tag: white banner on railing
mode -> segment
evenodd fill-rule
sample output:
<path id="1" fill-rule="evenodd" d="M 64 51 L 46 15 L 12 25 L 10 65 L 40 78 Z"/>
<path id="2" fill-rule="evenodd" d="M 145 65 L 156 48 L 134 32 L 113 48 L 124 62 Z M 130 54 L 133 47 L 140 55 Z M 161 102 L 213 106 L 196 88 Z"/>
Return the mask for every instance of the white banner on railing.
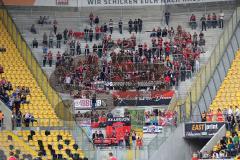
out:
<path id="1" fill-rule="evenodd" d="M 232 0 L 68 0 L 67 3 L 61 1 L 61 6 L 76 7 L 105 7 L 112 6 L 110 7 L 127 6 L 144 6 L 163 5 L 167 5 L 182 4 L 201 3 L 213 2 L 230 1 L 234 1 Z M 35 0 L 34 6 L 59 6 L 59 0 Z"/>
<path id="2" fill-rule="evenodd" d="M 74 99 L 73 105 L 74 105 L 75 110 L 84 109 L 91 109 L 92 107 L 92 100 L 90 99 Z M 96 100 L 96 107 L 100 107 L 101 105 L 101 100 Z"/>

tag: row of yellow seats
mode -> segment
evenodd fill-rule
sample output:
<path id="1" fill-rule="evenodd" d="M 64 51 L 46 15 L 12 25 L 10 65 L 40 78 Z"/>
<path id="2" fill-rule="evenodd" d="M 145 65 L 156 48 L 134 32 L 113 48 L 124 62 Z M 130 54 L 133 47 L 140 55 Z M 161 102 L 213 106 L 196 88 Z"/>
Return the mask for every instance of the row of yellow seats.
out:
<path id="1" fill-rule="evenodd" d="M 228 108 L 231 106 L 240 106 L 240 93 L 238 90 L 238 88 L 240 88 L 239 78 L 240 76 L 240 53 L 239 50 L 228 72 L 226 77 L 225 77 L 223 82 L 215 98 L 210 106 L 210 110 L 211 109 L 217 110 L 218 108 L 225 109 L 223 108 Z"/>
<path id="2" fill-rule="evenodd" d="M 33 147 L 38 150 L 39 149 L 40 149 L 38 144 L 37 141 L 42 139 L 44 148 L 47 148 L 50 143 L 56 151 L 56 154 L 62 154 L 65 158 L 69 158 L 65 151 L 66 149 L 70 149 L 72 152 L 73 153 L 79 153 L 82 157 L 84 156 L 82 151 L 79 149 L 76 151 L 75 152 L 72 146 L 76 143 L 75 142 L 72 136 L 69 132 L 59 130 L 61 131 L 55 131 L 51 130 L 51 134 L 48 136 L 45 135 L 45 131 L 38 132 L 37 131 L 33 137 L 33 140 L 28 141 L 28 135 L 30 135 L 30 132 L 23 132 L 19 133 L 18 131 L 18 135 L 23 137 L 24 140 L 29 143 L 29 145 Z M 70 140 L 70 144 L 68 145 L 65 144 L 63 140 L 67 140 L 66 139 Z M 51 157 L 51 154 L 49 150 L 46 150 L 46 153 L 48 157 Z M 61 150 L 58 149 L 58 144 L 59 144 L 63 145 L 63 149 Z M 60 135 L 61 135 L 63 139 L 58 141 L 57 136 Z"/>
<path id="3" fill-rule="evenodd" d="M 47 99 L 48 98 L 35 98 L 36 95 L 38 97 L 45 96 L 34 79 L 30 71 L 27 67 L 20 54 L 16 48 L 16 45 L 14 48 L 14 44 L 12 40 L 4 28 L 0 27 L 2 31 L 1 34 L 0 39 L 2 39 L 7 42 L 4 43 L 7 49 L 7 53 L 0 55 L 1 66 L 2 64 L 3 66 L 5 71 L 4 76 L 8 79 L 9 76 L 13 84 L 14 90 L 16 86 L 27 86 L 29 85 L 31 93 L 30 101 L 30 105 L 33 105 L 36 110 L 32 110 L 28 108 L 22 110 L 22 107 L 21 109 L 23 113 L 30 112 L 32 112 L 33 116 L 39 118 L 55 118 L 57 117 L 52 108 L 52 112 L 48 114 L 42 114 L 44 113 L 37 111 L 39 110 L 37 109 L 42 110 L 43 106 L 50 106 L 50 105 Z M 44 121 L 41 121 L 33 124 L 45 125 L 44 126 L 50 125 L 57 126 L 59 125 L 59 120 L 53 120 L 48 123 L 48 124 Z M 50 107 L 46 108 L 50 109 Z"/>

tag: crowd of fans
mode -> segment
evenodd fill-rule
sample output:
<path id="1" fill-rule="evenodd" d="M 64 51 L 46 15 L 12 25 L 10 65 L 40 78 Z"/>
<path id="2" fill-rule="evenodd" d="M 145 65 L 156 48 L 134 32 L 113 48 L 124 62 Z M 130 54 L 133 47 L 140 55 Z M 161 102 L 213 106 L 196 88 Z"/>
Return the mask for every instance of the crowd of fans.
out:
<path id="1" fill-rule="evenodd" d="M 198 71 L 200 67 L 199 60 L 200 54 L 205 52 L 204 48 L 205 44 L 204 34 L 201 32 L 199 35 L 199 40 L 196 32 L 192 35 L 184 31 L 180 25 L 176 31 L 172 28 L 166 32 L 166 33 L 159 28 L 157 30 L 153 30 L 150 36 L 152 39 L 152 46 L 148 46 L 147 43 L 136 45 L 136 38 L 134 34 L 128 39 L 119 39 L 115 41 L 112 40 L 111 35 L 103 35 L 102 43 L 98 45 L 94 44 L 91 54 L 90 53 L 89 45 L 85 50 L 85 58 L 80 60 L 76 63 L 72 63 L 73 59 L 72 55 L 82 53 L 77 49 L 80 47 L 70 48 L 70 52 L 65 52 L 61 57 L 60 52 L 57 57 L 56 68 L 61 78 L 61 82 L 67 85 L 72 84 L 82 84 L 92 82 L 96 80 L 103 81 L 109 81 L 113 82 L 116 81 L 125 82 L 129 81 L 133 82 L 140 81 L 161 81 L 167 85 L 173 86 L 178 84 L 179 80 L 183 81 L 187 78 L 191 78 L 193 72 Z M 70 43 L 73 46 L 81 44 L 75 40 L 71 40 Z M 165 36 L 169 37 L 170 41 L 164 41 L 163 38 Z M 47 55 L 44 59 L 44 65 L 47 60 Z"/>
<path id="2" fill-rule="evenodd" d="M 218 25 L 219 28 L 223 28 L 224 26 L 224 14 L 221 10 L 219 14 L 217 17 L 216 13 L 212 13 L 211 15 L 211 13 L 207 14 L 207 17 L 204 13 L 200 19 L 201 25 L 202 32 L 204 30 L 206 31 L 207 27 L 208 29 L 213 28 L 217 28 Z M 192 29 L 196 29 L 197 27 L 197 19 L 195 15 L 193 13 L 190 17 L 190 21 L 189 23 Z"/>
<path id="3" fill-rule="evenodd" d="M 231 105 L 229 108 L 224 108 L 223 110 L 219 108 L 218 108 L 216 112 L 210 109 L 208 112 L 203 112 L 201 116 L 202 120 L 202 122 L 226 122 L 227 126 L 227 129 L 231 130 L 229 131 L 234 131 L 234 130 L 237 125 L 239 129 L 240 127 L 240 111 L 237 105 L 236 107 L 235 105 L 234 109 Z"/>
<path id="4" fill-rule="evenodd" d="M 28 98 L 30 95 L 30 90 L 28 87 L 22 86 L 17 86 L 15 90 L 13 88 L 11 82 L 7 81 L 7 79 L 3 77 L 2 77 L 0 81 L 0 97 L 1 101 L 5 103 L 12 111 L 12 128 L 17 127 L 21 127 L 23 123 L 26 127 L 29 127 L 31 121 L 32 123 L 36 121 L 33 116 L 29 113 L 27 113 L 24 115 L 21 114 L 20 108 L 22 104 L 26 104 L 30 103 L 30 102 Z M 4 117 L 5 116 L 0 116 L 0 122 Z"/>
<path id="5" fill-rule="evenodd" d="M 199 57 L 201 53 L 205 53 L 205 45 L 206 43 L 203 32 L 191 34 L 187 32 L 180 25 L 175 29 L 169 26 L 170 14 L 167 10 L 164 15 L 167 27 L 161 28 L 155 28 L 150 32 L 151 46 L 147 43 L 136 43 L 136 34 L 142 32 L 143 24 L 142 19 L 138 18 L 129 20 L 126 27 L 130 34 L 132 34 L 130 38 L 126 38 L 113 40 L 112 35 L 116 27 L 120 33 L 125 29 L 121 19 L 116 24 L 112 18 L 108 23 L 102 23 L 99 17 L 91 12 L 89 15 L 89 26 L 86 26 L 82 32 L 78 32 L 74 31 L 70 28 L 66 28 L 62 33 L 58 31 L 58 22 L 50 20 L 49 16 L 41 16 L 38 21 L 38 24 L 42 24 L 53 25 L 49 35 L 43 33 L 43 66 L 52 66 L 56 61 L 56 71 L 60 84 L 64 84 L 68 88 L 73 86 L 78 87 L 86 86 L 91 89 L 91 83 L 97 80 L 105 82 L 122 82 L 153 81 L 161 81 L 167 89 L 170 86 L 177 86 L 179 82 L 191 78 L 193 73 L 199 71 L 200 67 Z M 221 11 L 218 16 L 214 13 L 202 16 L 200 20 L 202 24 L 202 30 L 206 30 L 206 27 L 211 28 L 216 28 L 219 24 L 219 28 L 223 28 L 224 13 Z M 67 50 L 63 53 L 58 52 L 57 54 L 51 52 L 51 48 L 56 44 L 56 48 L 61 48 L 62 43 L 67 44 Z M 190 25 L 193 30 L 197 27 L 197 18 L 193 13 L 190 18 Z M 73 56 L 84 54 L 85 58 L 80 58 L 75 64 Z M 34 23 L 31 27 L 31 33 L 38 33 Z M 38 42 L 35 38 L 33 41 L 33 47 L 39 47 Z M 82 46 L 81 39 L 86 41 L 85 46 Z M 88 42 L 94 42 L 90 47 Z M 95 37 L 96 41 L 92 41 Z"/>
<path id="6" fill-rule="evenodd" d="M 232 133 L 231 131 L 231 135 L 227 135 L 221 138 L 221 139 L 213 149 L 211 152 L 208 152 L 206 151 L 202 153 L 203 152 L 198 152 L 193 154 L 193 160 L 202 159 L 230 159 L 236 157 L 239 159 L 238 152 L 239 154 L 240 148 L 239 137 L 238 132 L 233 131 Z"/>
<path id="7" fill-rule="evenodd" d="M 227 135 L 223 137 L 222 138 L 213 149 L 214 150 L 209 153 L 209 152 L 200 153 L 200 152 L 194 155 L 194 157 L 205 159 L 213 158 L 218 159 L 228 158 L 235 157 L 237 156 L 240 150 L 240 146 L 238 133 L 237 130 L 239 131 L 240 127 L 240 111 L 237 105 L 233 108 L 231 105 L 229 108 L 225 108 L 222 110 L 219 108 L 216 113 L 212 110 L 211 109 L 207 112 L 203 112 L 202 115 L 202 122 L 225 122 L 226 124 L 226 128 L 231 134 L 232 135 Z"/>

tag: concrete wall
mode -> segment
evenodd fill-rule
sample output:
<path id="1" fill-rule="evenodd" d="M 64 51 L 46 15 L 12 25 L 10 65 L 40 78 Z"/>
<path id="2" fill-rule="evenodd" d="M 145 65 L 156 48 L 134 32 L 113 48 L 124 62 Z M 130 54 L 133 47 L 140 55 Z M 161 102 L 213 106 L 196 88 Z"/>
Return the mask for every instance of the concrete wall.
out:
<path id="1" fill-rule="evenodd" d="M 3 129 L 10 130 L 12 129 L 12 123 L 11 118 L 12 112 L 1 100 L 0 103 L 0 109 L 4 114 L 4 118 L 5 116 L 4 121 Z"/>
<path id="2" fill-rule="evenodd" d="M 173 134 L 169 136 L 167 140 L 163 143 L 155 154 L 150 157 L 150 160 L 175 160 L 173 159 L 180 160 L 190 160 L 193 152 L 201 149 L 206 143 L 206 141 L 197 139 L 193 139 L 189 140 L 184 139 L 184 124 L 180 124 Z"/>

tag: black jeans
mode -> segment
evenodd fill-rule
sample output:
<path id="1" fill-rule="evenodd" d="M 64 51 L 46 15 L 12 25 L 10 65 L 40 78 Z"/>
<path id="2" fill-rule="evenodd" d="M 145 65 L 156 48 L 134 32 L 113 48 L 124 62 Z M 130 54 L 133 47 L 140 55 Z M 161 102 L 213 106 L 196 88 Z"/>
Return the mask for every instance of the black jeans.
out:
<path id="1" fill-rule="evenodd" d="M 202 31 L 205 30 L 206 32 L 206 22 L 202 22 Z"/>

